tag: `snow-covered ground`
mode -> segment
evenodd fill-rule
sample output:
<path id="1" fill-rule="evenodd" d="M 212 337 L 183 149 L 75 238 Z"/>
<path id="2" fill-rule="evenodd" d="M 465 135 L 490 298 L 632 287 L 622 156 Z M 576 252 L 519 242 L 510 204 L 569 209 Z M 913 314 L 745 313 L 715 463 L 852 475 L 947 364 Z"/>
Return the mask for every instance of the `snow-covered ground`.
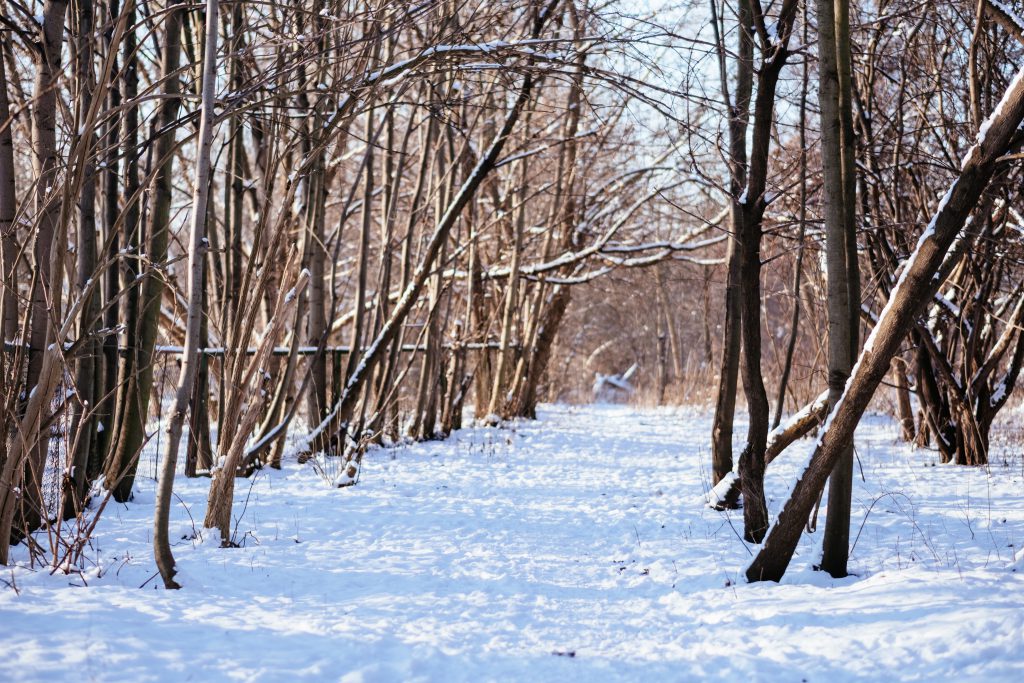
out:
<path id="1" fill-rule="evenodd" d="M 896 445 L 894 426 L 884 418 L 869 418 L 858 434 L 859 465 L 854 504 L 852 578 L 836 581 L 811 570 L 822 534 L 806 535 L 784 584 L 745 584 L 739 579 L 752 550 L 741 541 L 742 516 L 706 509 L 709 415 L 689 410 L 636 411 L 625 407 L 546 407 L 538 422 L 461 431 L 447 441 L 370 452 L 358 487 L 329 489 L 311 466 L 289 462 L 283 471 L 261 471 L 252 483 L 238 482 L 236 508 L 238 549 L 220 549 L 214 533 L 201 530 L 208 480 L 178 479 L 172 531 L 183 591 L 160 589 L 149 545 L 154 481 L 142 475 L 134 502 L 107 507 L 80 577 L 28 568 L 24 545 L 13 551 L 20 565 L 0 570 L 0 680 L 261 681 L 284 680 L 771 680 L 790 681 L 895 680 L 1024 681 L 1024 468 L 1019 449 L 997 453 L 989 470 L 933 465 L 933 454 Z M 770 465 L 767 485 L 774 514 L 810 444 L 804 441 Z"/>

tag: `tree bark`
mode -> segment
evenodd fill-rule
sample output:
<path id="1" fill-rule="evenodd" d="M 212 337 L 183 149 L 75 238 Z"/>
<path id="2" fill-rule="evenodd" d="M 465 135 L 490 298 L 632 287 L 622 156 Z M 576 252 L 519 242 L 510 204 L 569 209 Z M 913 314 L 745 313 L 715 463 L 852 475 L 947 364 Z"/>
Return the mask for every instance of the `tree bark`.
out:
<path id="1" fill-rule="evenodd" d="M 765 197 L 777 83 L 789 55 L 788 44 L 795 20 L 797 0 L 785 0 L 780 9 L 777 24 L 777 39 L 766 45 L 757 77 L 757 91 L 754 104 L 749 166 L 743 195 L 735 200 L 740 212 L 738 238 L 741 251 L 740 310 L 743 353 L 741 372 L 748 408 L 749 422 L 746 444 L 739 463 L 739 473 L 744 502 L 744 536 L 748 541 L 761 542 L 768 527 L 768 516 L 763 484 L 766 444 L 769 428 L 769 406 L 761 369 L 761 322 L 760 253 L 763 215 L 769 203 Z M 759 4 L 751 0 L 751 16 L 761 22 L 763 18 Z"/>
<path id="2" fill-rule="evenodd" d="M 728 240 L 725 303 L 725 319 L 723 325 L 722 353 L 712 431 L 712 484 L 716 485 L 733 470 L 732 442 L 741 350 L 741 287 L 742 253 L 739 245 L 742 210 L 739 200 L 745 189 L 747 165 L 746 142 L 753 83 L 753 41 L 750 32 L 750 0 L 740 0 L 737 10 L 737 21 L 739 25 L 736 82 L 731 96 L 726 63 L 726 51 L 724 31 L 720 29 L 716 1 L 709 0 L 718 56 L 720 84 L 723 102 L 728 112 L 730 191 L 732 199 L 730 211 L 730 235 Z"/>
<path id="3" fill-rule="evenodd" d="M 898 355 L 893 360 L 892 369 L 895 380 L 895 389 L 897 400 L 897 410 L 901 428 L 901 440 L 908 443 L 913 443 L 916 437 L 915 422 L 907 376 L 906 361 Z"/>

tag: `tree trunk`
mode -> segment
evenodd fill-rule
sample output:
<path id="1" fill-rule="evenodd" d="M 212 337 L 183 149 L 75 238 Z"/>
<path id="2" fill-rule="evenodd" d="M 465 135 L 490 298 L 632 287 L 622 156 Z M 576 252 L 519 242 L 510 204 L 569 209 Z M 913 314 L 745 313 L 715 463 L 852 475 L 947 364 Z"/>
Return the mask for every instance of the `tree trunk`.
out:
<path id="1" fill-rule="evenodd" d="M 949 272 L 941 272 L 950 248 L 979 201 L 997 167 L 998 160 L 1007 150 L 1024 118 L 1024 72 L 1023 68 L 1016 75 L 999 104 L 983 125 L 977 142 L 964 157 L 960 173 L 943 198 L 903 271 L 878 322 L 864 346 L 843 396 L 830 413 L 824 432 L 807 468 L 799 479 L 760 551 L 746 571 L 748 581 L 780 580 L 789 564 L 803 528 L 828 476 L 849 446 L 857 425 L 904 339 L 925 307 L 932 299 Z M 970 239 L 958 242 L 957 250 L 969 249 Z"/>
<path id="2" fill-rule="evenodd" d="M 713 422 L 711 451 L 713 486 L 733 470 L 732 440 L 741 347 L 741 285 L 742 253 L 739 245 L 742 211 L 739 200 L 746 187 L 747 156 L 746 152 L 748 120 L 753 83 L 753 41 L 750 32 L 750 0 L 740 0 L 737 11 L 737 21 L 740 28 L 738 39 L 739 47 L 736 59 L 735 88 L 730 96 L 724 32 L 720 30 L 716 2 L 710 2 L 719 66 L 719 72 L 723 103 L 728 110 L 729 154 L 731 207 L 730 212 L 730 234 L 728 242 L 725 303 L 725 319 L 723 327 L 722 354 Z"/>
<path id="3" fill-rule="evenodd" d="M 908 443 L 913 443 L 916 437 L 914 414 L 913 412 L 909 387 L 907 379 L 907 372 L 906 361 L 898 355 L 893 360 L 892 369 L 895 381 L 895 389 L 897 401 L 897 410 L 901 428 L 901 440 Z"/>
<path id="4" fill-rule="evenodd" d="M 768 517 L 763 484 L 769 420 L 769 406 L 761 370 L 761 323 L 760 252 L 763 216 L 768 204 L 766 194 L 770 147 L 778 79 L 789 55 L 788 44 L 795 20 L 796 0 L 785 0 L 780 9 L 777 25 L 777 40 L 766 45 L 758 75 L 757 93 L 754 104 L 749 166 L 743 194 L 734 200 L 734 207 L 739 209 L 738 241 L 741 252 L 740 309 L 743 353 L 741 371 L 748 408 L 749 422 L 746 444 L 739 463 L 739 473 L 744 501 L 744 537 L 753 542 L 761 542 L 768 527 Z"/>
<path id="5" fill-rule="evenodd" d="M 52 340 L 54 322 L 61 319 L 62 287 L 55 285 L 63 280 L 63 269 L 67 246 L 55 238 L 62 211 L 62 194 L 58 187 L 58 165 L 56 133 L 61 56 L 68 3 L 55 0 L 47 0 L 43 7 L 41 31 L 41 48 L 37 55 L 35 86 L 35 102 L 32 111 L 32 144 L 35 175 L 36 227 L 33 251 L 35 274 L 31 297 L 27 386 L 29 393 L 42 390 L 46 379 L 42 374 L 44 352 Z M 50 440 L 42 431 L 30 436 L 33 442 L 27 462 L 26 479 L 23 487 L 22 512 L 25 527 L 33 529 L 39 526 L 42 513 L 42 481 Z"/>
<path id="6" fill-rule="evenodd" d="M 137 350 L 122 401 L 123 415 L 118 445 L 106 474 L 106 485 L 112 488 L 114 499 L 121 503 L 130 499 L 139 456 L 146 439 L 145 429 L 153 380 L 154 353 L 159 324 L 164 287 L 162 273 L 151 272 L 145 277 L 140 300 L 140 314 L 135 337 Z M 161 101 L 159 116 L 154 131 L 161 131 L 157 137 L 154 157 L 157 169 L 153 182 L 153 198 L 150 212 L 147 256 L 151 263 L 161 265 L 166 262 L 170 228 L 174 139 L 180 103 L 178 79 L 171 76 L 177 71 L 181 48 L 181 31 L 183 11 L 180 0 L 170 0 L 165 25 L 161 70 L 164 96 Z"/>
<path id="7" fill-rule="evenodd" d="M 104 464 L 104 472 L 114 478 L 118 472 L 130 469 L 130 462 L 120 463 L 118 446 L 125 426 L 129 397 L 135 396 L 140 360 L 138 330 L 141 263 L 138 257 L 141 249 L 141 191 L 139 179 L 139 156 L 138 57 L 135 31 L 129 30 L 124 33 L 122 44 L 124 96 L 125 108 L 120 132 L 122 144 L 124 184 L 123 193 L 125 200 L 121 216 L 124 258 L 120 260 L 123 273 L 121 284 L 121 321 L 125 328 L 124 337 L 125 353 L 120 362 L 116 379 L 117 395 L 110 427 L 108 450 Z M 135 26 L 136 16 L 134 0 L 129 0 L 124 12 L 127 27 Z M 110 489 L 114 483 L 111 478 L 105 485 Z"/>
<path id="8" fill-rule="evenodd" d="M 780 425 L 799 332 L 803 267 L 804 245 L 807 223 L 807 197 L 808 189 L 806 125 L 806 109 L 809 84 L 809 75 L 808 60 L 804 59 L 802 68 L 801 87 L 799 102 L 798 142 L 800 150 L 799 159 L 799 178 L 798 217 L 799 227 L 797 253 L 794 266 L 793 290 L 793 309 L 790 324 L 790 333 L 777 394 L 772 429 L 776 429 Z M 803 2 L 802 37 L 803 43 L 807 44 L 809 36 L 807 3 Z"/>
<path id="9" fill-rule="evenodd" d="M 121 167 L 119 141 L 120 137 L 122 92 L 120 79 L 112 79 L 108 86 L 107 120 L 103 137 L 106 149 L 103 173 L 103 242 L 106 246 L 107 267 L 104 273 L 103 310 L 103 327 L 108 331 L 103 340 L 103 374 L 95 410 L 98 432 L 95 449 L 87 465 L 86 475 L 91 483 L 100 475 L 116 439 L 115 408 L 118 389 L 117 380 L 120 362 L 118 350 L 118 336 L 114 332 L 120 320 L 119 307 L 121 296 L 119 265 L 119 253 L 123 245 L 119 237 L 121 212 L 119 202 L 121 192 L 119 177 Z M 113 25 L 119 18 L 127 29 L 127 7 L 122 15 L 118 0 L 112 0 L 108 5 L 107 14 L 111 27 L 106 36 L 106 45 L 111 54 L 112 73 L 117 73 L 117 52 L 120 42 L 125 40 L 125 31 L 118 34 L 120 41 L 114 41 Z"/>
<path id="10" fill-rule="evenodd" d="M 201 111 L 195 181 L 188 249 L 188 303 L 185 340 L 178 386 L 167 429 L 166 450 L 161 464 L 156 495 L 153 543 L 156 563 L 167 590 L 181 587 L 174 579 L 176 571 L 168 537 L 168 524 L 175 472 L 181 435 L 186 413 L 193 392 L 196 369 L 199 363 L 198 346 L 203 308 L 203 273 L 208 241 L 205 235 L 210 187 L 218 34 L 218 0 L 206 0 L 205 48 L 202 81 Z"/>
<path id="11" fill-rule="evenodd" d="M 0 271 L 0 344 L 14 340 L 17 332 L 18 322 L 16 261 L 19 250 L 16 233 L 15 218 L 17 213 L 16 194 L 16 184 L 12 137 L 13 120 L 11 116 L 8 97 L 5 61 L 0 53 L 0 256 L 2 256 L 2 271 Z"/>
<path id="12" fill-rule="evenodd" d="M 88 464 L 98 444 L 96 405 L 103 393 L 104 359 L 101 342 L 95 335 L 102 321 L 101 300 L 102 290 L 96 287 L 84 302 L 78 333 L 82 347 L 77 359 L 75 386 L 78 400 L 74 405 L 72 424 L 74 452 L 68 456 L 69 464 L 62 490 L 61 517 L 66 520 L 75 517 L 84 505 L 89 487 Z M 76 128 L 85 137 L 78 142 L 85 147 L 85 164 L 82 172 L 79 208 L 79 225 L 77 246 L 77 286 L 80 297 L 88 288 L 88 283 L 97 273 L 96 215 L 95 206 L 97 183 L 96 170 L 92 152 L 95 146 L 95 136 L 86 123 L 94 93 L 92 69 L 93 8 L 91 3 L 78 3 L 76 10 L 77 27 L 76 76 L 78 86 L 76 102 Z"/>
<path id="13" fill-rule="evenodd" d="M 828 329 L 830 405 L 834 407 L 842 395 L 856 355 L 860 305 L 856 258 L 856 229 L 853 219 L 854 195 L 849 23 L 848 0 L 818 0 L 819 34 L 819 102 L 822 114 L 822 146 L 828 292 Z M 851 439 L 831 475 L 821 568 L 837 578 L 847 576 L 847 566 L 853 478 L 853 444 Z"/>
<path id="14" fill-rule="evenodd" d="M 743 499 L 744 521 L 744 536 L 747 541 L 757 543 L 761 541 L 768 527 L 768 515 L 763 486 L 769 419 L 769 406 L 761 370 L 761 334 L 760 251 L 761 229 L 760 220 L 754 220 L 744 206 L 739 245 L 742 252 L 742 266 L 740 294 L 740 312 L 743 355 L 740 370 L 747 402 L 749 423 L 746 444 L 740 456 L 739 469 Z"/>

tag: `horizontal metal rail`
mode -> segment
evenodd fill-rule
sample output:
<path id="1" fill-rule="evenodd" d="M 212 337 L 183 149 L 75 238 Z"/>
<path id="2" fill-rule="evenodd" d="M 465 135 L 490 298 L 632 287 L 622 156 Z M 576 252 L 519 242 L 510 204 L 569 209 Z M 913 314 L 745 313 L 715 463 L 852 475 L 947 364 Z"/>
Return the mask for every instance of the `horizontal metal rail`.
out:
<path id="1" fill-rule="evenodd" d="M 468 342 L 455 344 L 447 343 L 442 345 L 442 349 L 447 350 L 463 349 L 467 350 L 500 349 L 500 342 Z M 294 350 L 286 346 L 278 346 L 273 348 L 271 355 L 276 356 L 287 356 L 293 354 L 300 356 L 314 355 L 319 351 L 317 346 L 301 346 Z M 198 348 L 197 354 L 212 357 L 222 357 L 229 353 L 238 353 L 234 351 L 229 351 L 223 347 Z M 183 346 L 165 345 L 157 345 L 154 353 L 168 355 L 180 355 L 184 353 Z M 323 349 L 324 355 L 346 355 L 351 353 L 351 346 L 328 346 Z M 405 353 L 417 353 L 427 351 L 427 346 L 408 344 L 401 346 L 401 351 Z M 2 350 L 6 353 L 13 353 L 21 346 L 10 342 L 4 342 Z M 258 352 L 254 346 L 244 350 L 245 355 L 254 355 Z M 125 347 L 118 347 L 118 353 L 122 355 L 127 354 L 129 349 Z M 519 344 L 510 344 L 509 348 L 518 350 Z M 71 348 L 73 344 L 66 344 L 67 348 Z"/>

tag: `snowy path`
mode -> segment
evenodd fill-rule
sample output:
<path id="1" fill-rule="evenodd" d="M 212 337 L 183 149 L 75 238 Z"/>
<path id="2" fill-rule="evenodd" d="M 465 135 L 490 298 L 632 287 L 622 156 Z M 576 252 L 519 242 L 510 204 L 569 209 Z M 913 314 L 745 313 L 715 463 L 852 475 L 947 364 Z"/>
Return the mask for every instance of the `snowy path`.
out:
<path id="1" fill-rule="evenodd" d="M 749 552 L 736 534 L 743 521 L 702 507 L 709 417 L 701 412 L 547 407 L 540 421 L 505 430 L 468 429 L 443 442 L 372 452 L 358 487 L 329 490 L 308 465 L 260 473 L 251 489 L 240 481 L 235 514 L 249 501 L 237 528 L 245 547 L 220 550 L 207 532 L 203 542 L 184 539 L 175 548 L 185 590 L 167 593 L 148 580 L 155 572 L 148 543 L 154 482 L 142 476 L 134 503 L 107 508 L 84 579 L 19 568 L 0 572 L 21 594 L 0 583 L 0 680 L 468 680 L 808 680 L 1024 680 L 1024 559 L 1014 563 L 1014 551 L 1024 546 L 1024 475 L 1019 454 L 986 471 L 927 466 L 932 454 L 893 445 L 894 431 L 884 419 L 871 420 L 857 437 L 865 481 L 856 483 L 853 534 L 872 507 L 853 553 L 853 569 L 862 576 L 835 582 L 810 570 L 821 535 L 807 536 L 783 586 L 736 584 Z M 807 442 L 769 467 L 769 496 L 778 499 L 792 478 Z M 204 513 L 206 480 L 179 480 L 178 491 L 198 525 Z M 175 506 L 171 538 L 190 537 L 194 528 L 183 505 Z"/>

